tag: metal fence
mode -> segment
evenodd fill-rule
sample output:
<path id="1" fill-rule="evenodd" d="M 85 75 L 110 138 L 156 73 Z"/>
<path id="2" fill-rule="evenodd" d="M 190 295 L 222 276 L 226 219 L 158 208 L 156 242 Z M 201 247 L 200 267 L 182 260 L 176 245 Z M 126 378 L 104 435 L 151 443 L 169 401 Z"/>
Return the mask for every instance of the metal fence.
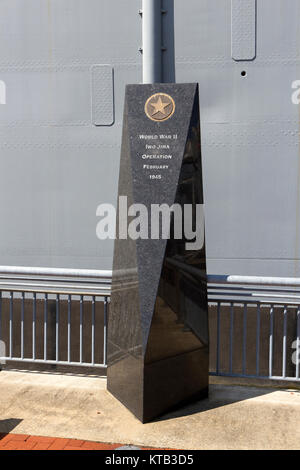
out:
<path id="1" fill-rule="evenodd" d="M 300 279 L 284 278 L 267 278 L 232 276 L 209 276 L 210 317 L 214 312 L 214 320 L 211 333 L 211 344 L 215 347 L 211 351 L 211 375 L 233 377 L 264 379 L 296 382 L 300 380 L 299 374 L 300 346 Z"/>
<path id="2" fill-rule="evenodd" d="M 1 362 L 30 363 L 63 366 L 71 366 L 101 368 L 106 367 L 107 360 L 106 349 L 108 308 L 110 292 L 111 273 L 105 271 L 65 270 L 14 268 L 0 268 L 0 338 L 2 346 Z"/>
<path id="3" fill-rule="evenodd" d="M 0 360 L 10 363 L 28 363 L 58 366 L 72 366 L 98 368 L 105 368 L 107 364 L 107 324 L 110 292 L 111 272 L 107 271 L 38 269 L 4 267 L 0 268 L 0 337 L 2 348 Z M 219 376 L 253 378 L 291 381 L 295 382 L 300 381 L 299 373 L 300 331 L 300 279 L 290 279 L 225 276 L 208 276 L 209 287 L 210 353 L 210 374 Z"/>

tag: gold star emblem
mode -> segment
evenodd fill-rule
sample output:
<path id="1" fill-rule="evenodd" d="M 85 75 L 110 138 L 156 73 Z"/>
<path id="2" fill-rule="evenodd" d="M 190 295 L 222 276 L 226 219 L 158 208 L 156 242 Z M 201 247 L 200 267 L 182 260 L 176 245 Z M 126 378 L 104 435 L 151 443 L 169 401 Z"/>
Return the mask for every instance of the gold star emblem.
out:
<path id="1" fill-rule="evenodd" d="M 145 105 L 145 112 L 148 118 L 154 121 L 160 122 L 168 119 L 174 114 L 175 110 L 175 103 L 173 99 L 170 95 L 163 93 L 156 93 L 148 98 Z"/>
<path id="2" fill-rule="evenodd" d="M 161 113 L 165 116 L 167 115 L 167 113 L 164 109 L 170 105 L 170 102 L 164 103 L 163 103 L 161 98 L 160 95 L 156 103 L 154 102 L 150 103 L 150 105 L 156 110 L 152 113 L 152 117 L 153 116 L 160 112 Z"/>

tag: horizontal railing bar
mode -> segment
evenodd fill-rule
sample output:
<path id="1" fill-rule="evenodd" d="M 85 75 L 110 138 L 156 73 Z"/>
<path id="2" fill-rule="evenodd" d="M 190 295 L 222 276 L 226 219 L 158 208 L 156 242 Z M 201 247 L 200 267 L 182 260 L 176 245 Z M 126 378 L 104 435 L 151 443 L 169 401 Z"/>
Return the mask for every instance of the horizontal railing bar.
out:
<path id="1" fill-rule="evenodd" d="M 292 377 L 272 376 L 264 376 L 258 375 L 260 376 L 254 375 L 247 375 L 234 373 L 230 373 L 218 372 L 219 373 L 214 372 L 210 372 L 209 375 L 212 376 L 232 377 L 235 378 L 255 379 L 272 380 L 283 381 L 287 381 L 291 382 L 292 381 L 296 382 L 300 382 L 300 378 Z"/>
<path id="2" fill-rule="evenodd" d="M 110 286 L 112 279 L 111 277 L 97 279 L 93 278 L 80 278 L 68 277 L 70 278 L 65 277 L 61 277 L 53 276 L 54 277 L 35 276 L 13 275 L 9 276 L 0 274 L 0 281 L 8 282 L 25 281 L 27 284 L 32 282 L 51 283 L 49 284 L 56 283 L 72 283 L 76 282 L 76 284 L 83 285 L 92 285 L 96 286 L 101 285 L 106 285 Z"/>
<path id="3" fill-rule="evenodd" d="M 103 297 L 110 297 L 110 290 L 96 291 L 90 291 L 80 290 L 76 291 L 56 289 L 52 291 L 50 288 L 46 288 L 40 289 L 28 287 L 12 288 L 8 286 L 3 288 L 0 284 L 0 291 L 7 292 L 13 291 L 16 292 L 22 292 L 48 294 L 74 295 L 82 295 L 92 297 L 90 296 Z"/>
<path id="4" fill-rule="evenodd" d="M 253 295 L 251 296 L 256 297 L 262 297 L 286 299 L 292 299 L 299 300 L 299 304 L 300 302 L 300 296 L 298 295 L 288 294 L 290 295 L 278 294 L 269 294 L 255 293 L 255 292 L 251 294 Z"/>
<path id="5" fill-rule="evenodd" d="M 21 287 L 23 286 L 33 288 L 40 288 L 44 287 L 44 284 L 29 283 L 15 282 L 1 282 L 0 280 L 0 289 L 4 288 L 8 286 L 10 287 L 10 289 L 16 287 Z M 81 286 L 72 285 L 54 284 L 48 284 L 46 287 L 54 289 L 75 289 L 79 288 L 83 289 L 83 287 Z M 108 288 L 100 285 L 98 286 L 93 285 L 95 286 L 84 286 L 84 289 L 89 290 L 106 289 Z"/>
<path id="6" fill-rule="evenodd" d="M 253 293 L 247 292 L 243 293 L 239 292 L 229 292 L 231 293 L 218 291 L 216 292 L 210 292 L 210 288 L 208 291 L 208 295 L 209 297 L 216 296 L 222 296 L 224 299 L 226 296 L 232 298 L 240 298 L 244 300 L 242 301 L 246 301 L 249 297 L 249 301 L 250 300 L 255 297 L 256 298 L 267 298 L 265 297 L 272 298 L 278 298 L 295 299 L 300 301 L 300 291 L 298 295 L 286 293 L 288 294 L 284 295 L 286 294 L 268 293 L 263 293 L 257 292 Z M 235 299 L 233 300 L 236 301 Z"/>
<path id="7" fill-rule="evenodd" d="M 101 279 L 102 277 L 111 278 L 112 274 L 112 270 L 97 270 L 81 269 L 59 268 L 35 267 L 9 266 L 0 266 L 0 274 L 20 274 L 31 275 L 58 276 L 81 277 L 85 278 L 86 277 Z"/>
<path id="8" fill-rule="evenodd" d="M 215 290 L 219 292 L 224 291 L 228 291 L 239 294 L 246 292 L 244 294 L 253 293 L 254 290 L 259 292 L 274 293 L 280 292 L 289 293 L 300 293 L 300 288 L 291 287 L 291 288 L 285 286 L 282 288 L 278 288 L 278 286 L 254 286 L 244 285 L 246 286 L 238 285 L 228 285 L 212 284 L 208 283 L 208 288 L 211 292 Z M 255 289 L 252 288 L 255 287 Z"/>
<path id="9" fill-rule="evenodd" d="M 300 306 L 300 300 L 299 303 L 298 303 L 290 301 L 280 302 L 272 301 L 272 299 L 264 300 L 251 300 L 253 299 L 245 300 L 244 298 L 239 300 L 238 299 L 234 299 L 234 304 L 237 305 L 242 305 L 246 303 L 250 305 L 257 305 L 258 303 L 266 305 L 274 305 L 274 307 L 282 307 L 285 305 L 294 306 L 295 308 L 299 306 Z M 232 299 L 229 298 L 219 297 L 214 298 L 210 296 L 208 298 L 209 302 L 214 304 L 219 302 L 223 305 L 227 305 L 231 303 L 232 303 Z"/>
<path id="10" fill-rule="evenodd" d="M 62 365 L 67 366 L 90 367 L 105 368 L 108 367 L 104 364 L 94 364 L 82 362 L 75 362 L 49 360 L 37 359 L 24 358 L 12 357 L 0 357 L 0 361 L 11 361 L 15 362 L 36 363 L 41 364 Z"/>
<path id="11" fill-rule="evenodd" d="M 269 277 L 251 276 L 227 275 L 208 275 L 207 279 L 209 283 L 218 284 L 238 284 L 257 285 L 261 285 L 270 286 L 268 285 L 277 286 L 296 286 L 300 287 L 300 278 Z"/>

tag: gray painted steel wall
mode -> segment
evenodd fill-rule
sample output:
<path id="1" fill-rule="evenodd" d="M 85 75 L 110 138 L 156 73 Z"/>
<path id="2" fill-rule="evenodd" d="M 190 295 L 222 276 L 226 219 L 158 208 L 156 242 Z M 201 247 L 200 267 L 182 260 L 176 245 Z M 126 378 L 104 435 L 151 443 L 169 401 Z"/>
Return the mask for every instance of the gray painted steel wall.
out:
<path id="1" fill-rule="evenodd" d="M 0 138 L 1 160 L 0 187 L 0 265 L 44 266 L 101 269 L 111 269 L 113 245 L 111 241 L 100 242 L 96 237 L 96 207 L 103 202 L 116 202 L 124 91 L 125 83 L 138 83 L 142 79 L 140 46 L 142 39 L 139 11 L 142 1 L 135 0 L 0 0 L 0 79 L 6 83 L 6 105 L 0 104 Z M 300 0 L 257 0 L 257 12 L 254 0 L 232 0 L 233 12 L 230 0 L 175 0 L 176 78 L 178 82 L 200 82 L 200 91 L 205 189 L 208 273 L 252 275 L 300 276 L 300 185 L 299 106 L 292 103 L 292 82 L 300 79 Z M 172 31 L 168 25 L 164 35 L 164 44 L 171 45 L 165 54 L 169 61 L 172 57 Z M 170 8 L 171 0 L 165 0 L 165 6 Z M 167 79 L 167 65 L 163 73 Z"/>

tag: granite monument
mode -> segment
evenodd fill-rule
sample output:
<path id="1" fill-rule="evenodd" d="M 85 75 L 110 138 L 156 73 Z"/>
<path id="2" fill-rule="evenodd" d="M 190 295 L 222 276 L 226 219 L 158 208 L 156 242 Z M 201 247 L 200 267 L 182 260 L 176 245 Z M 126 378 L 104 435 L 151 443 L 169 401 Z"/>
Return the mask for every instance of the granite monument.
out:
<path id="1" fill-rule="evenodd" d="M 119 181 L 119 203 L 117 221 L 117 237 L 115 242 L 111 301 L 108 328 L 108 390 L 118 399 L 142 422 L 147 422 L 185 403 L 207 397 L 208 391 L 208 317 L 201 153 L 200 138 L 199 93 L 197 84 L 155 84 L 151 85 L 127 85 L 126 90 Z"/>

